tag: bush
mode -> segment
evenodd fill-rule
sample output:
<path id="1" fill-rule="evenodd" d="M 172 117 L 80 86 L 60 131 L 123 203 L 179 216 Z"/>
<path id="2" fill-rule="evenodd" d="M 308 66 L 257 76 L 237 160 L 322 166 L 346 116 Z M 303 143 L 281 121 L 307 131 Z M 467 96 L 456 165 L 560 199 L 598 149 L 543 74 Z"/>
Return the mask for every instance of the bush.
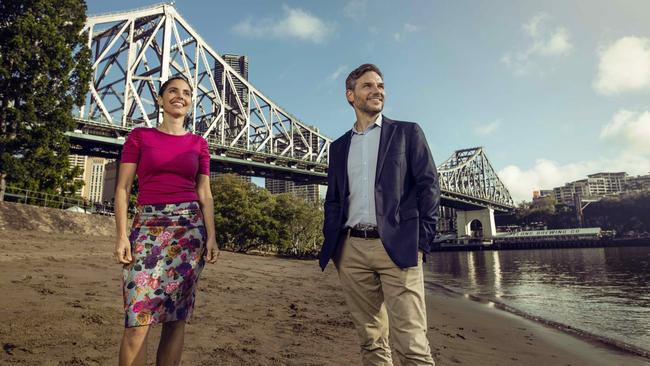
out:
<path id="1" fill-rule="evenodd" d="M 315 257 L 318 253 L 322 240 L 321 228 L 323 219 L 319 204 L 311 204 L 288 194 L 273 195 L 265 189 L 239 179 L 236 175 L 226 174 L 215 179 L 212 183 L 215 205 L 216 238 L 220 247 L 243 253 L 255 250 L 297 257 Z"/>

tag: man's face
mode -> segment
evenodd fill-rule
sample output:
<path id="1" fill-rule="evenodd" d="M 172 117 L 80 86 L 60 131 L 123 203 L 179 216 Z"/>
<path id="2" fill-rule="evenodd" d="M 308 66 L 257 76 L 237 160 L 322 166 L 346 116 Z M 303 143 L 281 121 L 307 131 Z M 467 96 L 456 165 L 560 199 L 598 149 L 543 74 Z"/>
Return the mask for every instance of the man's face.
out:
<path id="1" fill-rule="evenodd" d="M 366 114 L 374 115 L 382 111 L 385 97 L 384 84 L 382 79 L 375 71 L 368 71 L 361 76 L 356 82 L 354 90 L 346 90 L 346 96 L 348 101 L 352 103 L 355 109 Z"/>

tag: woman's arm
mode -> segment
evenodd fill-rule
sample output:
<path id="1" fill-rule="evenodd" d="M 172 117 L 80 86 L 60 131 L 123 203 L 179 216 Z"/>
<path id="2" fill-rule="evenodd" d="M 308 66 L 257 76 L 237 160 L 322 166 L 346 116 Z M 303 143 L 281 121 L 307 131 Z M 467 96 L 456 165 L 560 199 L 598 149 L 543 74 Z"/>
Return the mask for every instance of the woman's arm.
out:
<path id="1" fill-rule="evenodd" d="M 202 213 L 207 234 L 205 257 L 205 260 L 209 263 L 215 263 L 219 253 L 219 250 L 216 244 L 216 237 L 214 221 L 214 204 L 213 197 L 211 192 L 209 176 L 203 174 L 199 174 L 197 180 L 197 193 L 199 197 L 199 202 Z"/>
<path id="2" fill-rule="evenodd" d="M 115 193 L 115 215 L 117 238 L 114 255 L 118 263 L 129 264 L 132 260 L 130 244 L 127 231 L 127 223 L 128 219 L 127 214 L 131 189 L 136 172 L 137 164 L 133 163 L 121 163 L 119 166 L 118 180 Z"/>

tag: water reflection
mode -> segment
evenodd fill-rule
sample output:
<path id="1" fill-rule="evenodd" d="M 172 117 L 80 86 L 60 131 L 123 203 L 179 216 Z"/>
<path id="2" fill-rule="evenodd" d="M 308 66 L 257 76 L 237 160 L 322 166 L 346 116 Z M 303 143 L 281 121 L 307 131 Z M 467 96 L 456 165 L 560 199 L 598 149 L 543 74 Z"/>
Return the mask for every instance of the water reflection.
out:
<path id="1" fill-rule="evenodd" d="M 471 252 L 467 255 L 468 276 L 469 281 L 472 288 L 475 288 L 477 284 L 476 281 L 476 271 L 474 263 L 474 254 L 475 253 Z"/>
<path id="2" fill-rule="evenodd" d="M 432 254 L 427 264 L 427 280 L 496 301 L 500 301 L 535 315 L 576 327 L 604 336 L 614 338 L 645 348 L 650 348 L 650 275 L 650 245 L 646 247 L 559 249 L 509 251 L 453 252 Z"/>
<path id="3" fill-rule="evenodd" d="M 499 253 L 500 252 L 494 251 L 492 253 L 493 266 L 494 284 L 494 291 L 495 297 L 500 298 L 502 297 L 501 278 L 501 267 Z"/>

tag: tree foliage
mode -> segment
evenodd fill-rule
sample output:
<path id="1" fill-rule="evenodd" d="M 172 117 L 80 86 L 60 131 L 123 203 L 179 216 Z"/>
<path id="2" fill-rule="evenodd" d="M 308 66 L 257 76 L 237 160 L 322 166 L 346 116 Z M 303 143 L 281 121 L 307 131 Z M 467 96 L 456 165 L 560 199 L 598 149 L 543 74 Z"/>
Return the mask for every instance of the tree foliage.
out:
<path id="1" fill-rule="evenodd" d="M 633 235 L 650 233 L 650 190 L 613 197 L 607 197 L 597 202 L 589 204 L 583 211 L 587 225 L 616 230 L 618 235 L 624 235 L 628 234 Z"/>
<path id="2" fill-rule="evenodd" d="M 527 224 L 536 222 L 545 221 L 556 213 L 555 206 L 555 199 L 549 196 L 529 202 L 523 202 L 518 205 L 516 212 L 516 217 L 519 222 Z"/>
<path id="3" fill-rule="evenodd" d="M 0 176 L 13 186 L 51 193 L 73 194 L 78 187 L 72 178 L 80 172 L 71 168 L 68 161 L 69 144 L 64 132 L 73 129 L 72 109 L 74 105 L 82 105 L 91 75 L 90 52 L 85 45 L 87 39 L 80 32 L 86 20 L 86 6 L 83 0 L 3 0 L 0 4 L 0 93 Z"/>
<path id="4" fill-rule="evenodd" d="M 235 175 L 227 174 L 217 177 L 212 183 L 212 190 L 214 195 L 216 235 L 217 241 L 221 247 L 240 252 L 255 250 L 299 257 L 312 257 L 316 255 L 322 242 L 322 214 L 318 205 L 305 202 L 298 198 L 285 194 L 274 196 L 266 190 L 255 185 L 241 180 Z"/>
<path id="5" fill-rule="evenodd" d="M 314 256 L 319 250 L 323 240 L 322 234 L 323 214 L 319 204 L 305 202 L 301 199 L 289 194 L 280 194 L 275 197 L 275 209 L 273 215 L 279 224 L 279 236 L 278 251 L 280 254 L 299 257 L 307 257 Z"/>
<path id="6" fill-rule="evenodd" d="M 650 233 L 650 191 L 642 191 L 640 192 L 623 194 L 618 196 L 605 197 L 599 201 L 588 204 L 583 210 L 584 226 L 589 227 L 600 227 L 607 230 L 615 230 L 618 235 Z M 534 223 L 541 223 L 551 229 L 575 228 L 580 226 L 575 208 L 570 206 L 555 203 L 551 197 L 547 199 L 542 199 L 531 202 L 523 202 L 515 209 L 515 214 L 508 217 L 500 218 L 498 225 L 513 224 L 521 226 L 529 226 Z"/>

